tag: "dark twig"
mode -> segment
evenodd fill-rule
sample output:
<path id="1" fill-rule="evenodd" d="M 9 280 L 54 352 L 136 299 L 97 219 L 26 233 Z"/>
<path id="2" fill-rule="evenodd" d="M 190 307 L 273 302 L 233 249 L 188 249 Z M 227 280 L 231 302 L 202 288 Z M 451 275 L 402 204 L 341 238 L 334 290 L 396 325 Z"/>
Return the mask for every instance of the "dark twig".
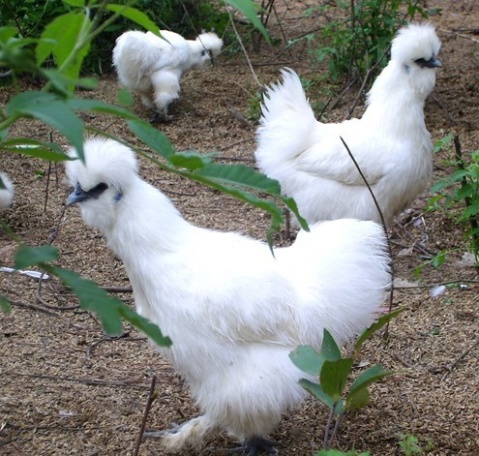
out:
<path id="1" fill-rule="evenodd" d="M 33 304 L 29 304 L 17 301 L 9 301 L 10 304 L 14 306 L 19 307 L 31 309 L 37 311 L 50 315 L 57 317 L 59 316 L 58 314 L 41 306 L 38 306 Z"/>
<path id="2" fill-rule="evenodd" d="M 153 374 L 152 378 L 149 392 L 148 397 L 143 416 L 138 437 L 136 442 L 133 456 L 138 456 L 140 447 L 144 432 L 148 415 L 152 405 L 157 396 L 155 389 L 157 377 Z"/>
<path id="3" fill-rule="evenodd" d="M 387 240 L 387 244 L 390 257 L 392 259 L 392 247 L 384 217 L 384 216 L 377 200 L 367 180 L 360 167 L 348 146 L 344 139 L 340 135 L 340 139 L 347 151 L 350 157 L 364 182 L 367 187 L 370 194 L 378 211 L 384 231 Z M 389 299 L 389 312 L 393 311 L 392 310 L 394 293 L 394 289 L 393 285 L 394 281 L 394 265 L 391 259 L 390 267 L 391 277 L 391 285 Z M 389 326 L 389 321 L 386 325 L 384 333 L 384 337 L 386 340 L 388 336 Z"/>
<path id="4" fill-rule="evenodd" d="M 456 358 L 454 362 L 446 367 L 445 366 L 446 372 L 441 379 L 442 382 L 452 371 L 457 366 L 459 362 L 465 358 L 471 351 L 479 345 L 479 339 L 478 339 L 467 349 L 460 354 L 458 358 Z"/>

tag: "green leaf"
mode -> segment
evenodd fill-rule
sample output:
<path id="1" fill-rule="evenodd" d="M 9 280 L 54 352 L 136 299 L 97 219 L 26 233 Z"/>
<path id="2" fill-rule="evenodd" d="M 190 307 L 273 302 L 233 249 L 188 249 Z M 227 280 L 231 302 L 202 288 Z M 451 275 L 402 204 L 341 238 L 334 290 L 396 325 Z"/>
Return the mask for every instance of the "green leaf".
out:
<path id="1" fill-rule="evenodd" d="M 370 396 L 369 392 L 367 388 L 362 388 L 364 389 L 359 389 L 353 394 L 348 395 L 346 402 L 345 408 L 347 411 L 352 410 L 356 410 L 364 407 L 368 404 L 370 400 Z"/>
<path id="2" fill-rule="evenodd" d="M 36 50 L 37 62 L 40 66 L 50 55 L 54 56 L 57 65 L 63 74 L 75 79 L 78 78 L 83 60 L 88 53 L 90 45 L 90 41 L 85 39 L 85 36 L 88 32 L 91 24 L 88 15 L 83 12 L 71 12 L 57 17 L 46 26 L 41 36 L 42 40 L 38 44 Z M 84 43 L 80 49 L 79 43 Z"/>
<path id="3" fill-rule="evenodd" d="M 291 361 L 302 371 L 315 377 L 319 378 L 319 374 L 324 361 L 324 359 L 315 349 L 308 345 L 301 345 L 289 354 Z"/>
<path id="4" fill-rule="evenodd" d="M 332 410 L 334 406 L 334 402 L 332 398 L 326 394 L 320 385 L 310 381 L 306 379 L 302 379 L 298 382 L 304 389 L 313 395 L 317 398 L 324 404 Z"/>
<path id="5" fill-rule="evenodd" d="M 325 359 L 329 361 L 336 361 L 341 359 L 341 353 L 340 349 L 330 332 L 324 327 L 323 333 L 323 337 L 321 349 L 320 354 Z"/>
<path id="6" fill-rule="evenodd" d="M 127 122 L 132 132 L 155 152 L 167 159 L 176 152 L 166 136 L 146 122 L 139 120 L 131 120 Z"/>
<path id="7" fill-rule="evenodd" d="M 2 295 L 0 295 L 0 309 L 5 313 L 9 313 L 11 310 L 11 306 L 6 296 Z"/>
<path id="8" fill-rule="evenodd" d="M 50 93 L 33 91 L 20 93 L 11 99 L 7 106 L 7 115 L 11 116 L 19 114 L 36 118 L 56 129 L 66 137 L 69 143 L 77 149 L 81 158 L 83 158 L 83 141 L 84 127 L 83 123 L 72 109 L 68 105 L 66 101 Z"/>
<path id="9" fill-rule="evenodd" d="M 56 162 L 68 160 L 69 158 L 58 145 L 51 143 L 47 143 L 28 138 L 13 138 L 3 142 L 1 146 L 4 152 L 15 153 L 20 153 L 20 154 L 39 158 L 50 161 Z"/>
<path id="10" fill-rule="evenodd" d="M 74 98 L 66 101 L 67 105 L 73 109 L 73 110 L 90 111 L 108 114 L 128 119 L 136 120 L 140 121 L 137 116 L 132 113 L 128 110 L 124 108 L 113 105 L 99 100 L 83 98 Z"/>
<path id="11" fill-rule="evenodd" d="M 194 171 L 204 167 L 212 162 L 210 157 L 193 151 L 189 151 L 187 152 L 178 152 L 174 154 L 169 155 L 168 159 L 170 163 L 176 167 L 185 168 L 190 171 Z"/>
<path id="12" fill-rule="evenodd" d="M 447 257 L 447 250 L 440 250 L 431 260 L 431 265 L 436 269 L 438 269 L 446 261 Z"/>
<path id="13" fill-rule="evenodd" d="M 62 0 L 63 2 L 75 7 L 84 7 L 85 5 L 85 1 L 83 0 Z"/>
<path id="14" fill-rule="evenodd" d="M 16 28 L 14 27 L 6 26 L 4 27 L 0 27 L 0 42 L 2 43 L 6 43 L 12 38 L 16 36 L 18 32 Z"/>
<path id="15" fill-rule="evenodd" d="M 239 11 L 252 23 L 254 27 L 258 29 L 264 37 L 268 44 L 272 44 L 270 38 L 264 26 L 261 22 L 258 16 L 258 12 L 259 6 L 250 0 L 224 0 L 224 3 L 228 4 Z"/>
<path id="16" fill-rule="evenodd" d="M 302 229 L 306 231 L 310 231 L 309 226 L 306 220 L 300 215 L 299 210 L 297 204 L 293 198 L 287 197 L 281 197 L 282 200 L 288 208 L 292 211 L 299 223 Z"/>
<path id="17" fill-rule="evenodd" d="M 366 388 L 371 384 L 376 382 L 382 379 L 387 376 L 392 375 L 393 372 L 385 371 L 381 365 L 374 365 L 363 372 L 358 376 L 351 386 L 349 394 L 352 395 L 356 394 L 360 390 Z"/>
<path id="18" fill-rule="evenodd" d="M 281 196 L 281 190 L 278 181 L 272 179 L 261 173 L 257 172 L 254 168 L 240 164 L 230 165 L 212 163 L 196 171 L 196 174 L 213 178 L 217 181 L 223 182 L 229 185 L 233 184 L 263 192 L 277 196 Z"/>
<path id="19" fill-rule="evenodd" d="M 320 374 L 320 383 L 323 390 L 328 396 L 332 397 L 333 401 L 336 402 L 340 399 L 346 385 L 354 360 L 346 358 L 347 359 L 340 359 L 333 361 L 324 361 Z"/>
<path id="20" fill-rule="evenodd" d="M 365 341 L 369 339 L 372 335 L 384 326 L 390 321 L 406 309 L 404 308 L 399 308 L 391 312 L 383 315 L 379 318 L 377 322 L 373 323 L 369 328 L 365 330 L 357 340 L 354 347 L 357 354 Z"/>
<path id="21" fill-rule="evenodd" d="M 107 4 L 105 9 L 117 13 L 126 18 L 131 20 L 142 27 L 158 35 L 159 33 L 159 27 L 152 21 L 151 21 L 147 15 L 133 7 L 125 7 L 124 5 L 112 4 Z"/>
<path id="22" fill-rule="evenodd" d="M 47 263 L 55 260 L 59 257 L 59 253 L 58 248 L 50 245 L 45 245 L 37 247 L 33 247 L 25 245 L 20 245 L 15 255 L 15 269 L 24 269 L 31 266 L 35 265 L 39 265 L 43 263 Z"/>
<path id="23" fill-rule="evenodd" d="M 82 309 L 94 312 L 99 318 L 105 331 L 109 334 L 120 334 L 122 327 L 121 317 L 128 321 L 135 327 L 144 333 L 154 342 L 160 346 L 167 346 L 171 345 L 171 340 L 163 335 L 158 327 L 132 310 L 127 305 L 117 298 L 110 295 L 93 281 L 83 278 L 74 272 L 60 268 L 51 268 L 52 273 L 61 279 L 64 284 L 70 288 L 78 296 L 80 303 Z"/>

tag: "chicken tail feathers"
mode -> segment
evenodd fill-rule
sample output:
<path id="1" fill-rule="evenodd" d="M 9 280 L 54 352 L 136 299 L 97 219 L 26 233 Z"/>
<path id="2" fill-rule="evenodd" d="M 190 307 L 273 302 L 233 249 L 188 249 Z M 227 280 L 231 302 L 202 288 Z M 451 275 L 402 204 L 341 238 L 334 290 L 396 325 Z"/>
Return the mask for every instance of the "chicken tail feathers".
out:
<path id="1" fill-rule="evenodd" d="M 299 77 L 293 70 L 286 68 L 281 71 L 283 82 L 274 84 L 268 87 L 264 95 L 261 109 L 262 113 L 257 134 L 258 147 L 255 153 L 257 162 L 261 170 L 272 177 L 274 177 L 278 168 L 289 160 L 295 159 L 300 153 L 308 148 L 312 143 L 314 128 L 317 123 L 312 109 L 301 84 Z"/>

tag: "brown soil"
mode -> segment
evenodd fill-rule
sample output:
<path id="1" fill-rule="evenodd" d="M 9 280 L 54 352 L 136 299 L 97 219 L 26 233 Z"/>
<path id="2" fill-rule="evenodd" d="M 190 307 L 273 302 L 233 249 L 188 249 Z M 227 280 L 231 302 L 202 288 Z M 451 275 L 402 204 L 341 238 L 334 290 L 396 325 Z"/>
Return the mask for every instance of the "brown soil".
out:
<path id="1" fill-rule="evenodd" d="M 46 281 L 40 289 L 34 279 L 18 274 L 0 273 L 1 290 L 12 302 L 12 313 L 0 317 L 1 365 L 0 428 L 0 453 L 6 455 L 133 455 L 153 373 L 157 375 L 157 397 L 148 416 L 147 429 L 167 429 L 175 422 L 180 423 L 198 414 L 184 383 L 136 330 L 125 326 L 125 337 L 115 340 L 106 338 L 96 317 L 79 310 L 76 299 L 55 280 Z M 381 364 L 396 374 L 371 388 L 370 406 L 346 417 L 338 434 L 337 447 L 371 451 L 372 455 L 404 454 L 398 444 L 401 435 L 414 434 L 431 455 L 479 455 L 478 277 L 473 267 L 459 261 L 464 250 L 463 227 L 454 225 L 444 214 L 423 212 L 430 194 L 423 194 L 392 232 L 396 275 L 395 306 L 406 306 L 406 311 L 392 323 L 387 345 L 379 335 L 366 345 L 360 361 Z M 121 262 L 111 254 L 101 236 L 85 227 L 75 207 L 63 213 L 67 189 L 62 168 L 21 156 L 2 156 L 1 168 L 10 174 L 16 185 L 15 204 L 1 215 L 21 240 L 35 246 L 51 241 L 61 250 L 60 266 L 73 269 L 107 287 L 128 287 L 129 283 Z M 178 150 L 218 151 L 221 160 L 253 163 L 255 124 L 246 118 L 251 98 L 259 89 L 243 56 L 225 51 L 212 71 L 190 73 L 183 79 L 183 94 L 173 123 L 159 126 Z M 475 0 L 456 1 L 437 0 L 428 2 L 428 7 L 442 7 L 442 14 L 431 18 L 443 43 L 440 57 L 444 66 L 426 106 L 426 120 L 435 141 L 450 132 L 459 134 L 465 153 L 478 148 L 479 109 L 476 96 L 479 85 L 479 41 L 472 29 L 477 31 L 478 9 Z M 269 224 L 267 215 L 201 186 L 163 173 L 145 159 L 141 161 L 143 176 L 167 193 L 190 221 L 211 228 L 242 231 L 262 240 Z M 293 414 L 286 416 L 271 437 L 281 443 L 281 455 L 310 455 L 321 446 L 328 410 L 311 397 Z M 286 52 L 282 46 L 250 54 L 256 74 L 264 84 L 277 79 L 280 66 L 289 66 L 312 80 L 317 70 L 311 64 L 305 43 L 299 43 Z M 292 39 L 317 26 L 316 18 L 304 19 L 301 13 L 308 2 L 277 1 L 278 19 L 272 25 L 275 37 Z M 459 249 L 438 271 L 426 266 L 419 283 L 412 272 L 426 257 L 442 248 Z M 123 122 L 100 116 L 85 118 L 86 123 L 137 143 Z M 104 75 L 97 90 L 83 95 L 116 103 L 119 87 L 113 75 Z M 10 133 L 49 141 L 51 132 L 46 126 L 30 121 L 14 125 Z M 225 435 L 215 432 L 203 449 L 182 454 L 219 455 L 234 444 Z M 12 240 L 0 233 L 0 261 L 10 264 Z M 454 281 L 465 286 L 448 288 L 444 294 L 434 298 L 430 296 L 430 285 Z M 141 444 L 141 455 L 162 455 L 158 441 L 148 439 Z M 449 151 L 437 156 L 435 178 L 450 171 L 441 162 L 453 153 Z M 345 102 L 327 114 L 331 118 L 341 118 L 347 110 Z M 325 99 L 316 86 L 310 94 L 311 100 Z M 12 92 L 7 89 L 0 94 L 0 102 L 6 103 Z M 117 293 L 126 302 L 133 304 L 131 293 Z M 134 112 L 148 119 L 138 103 Z M 64 143 L 54 131 L 53 140 Z M 413 216 L 422 223 L 411 223 Z"/>

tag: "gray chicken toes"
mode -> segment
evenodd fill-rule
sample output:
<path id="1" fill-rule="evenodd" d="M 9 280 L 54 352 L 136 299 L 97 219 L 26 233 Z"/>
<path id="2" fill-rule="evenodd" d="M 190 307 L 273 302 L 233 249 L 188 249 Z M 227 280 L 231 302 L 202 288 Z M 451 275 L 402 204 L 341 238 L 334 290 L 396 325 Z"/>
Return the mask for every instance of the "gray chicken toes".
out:
<path id="1" fill-rule="evenodd" d="M 260 437 L 254 437 L 244 441 L 242 446 L 238 447 L 228 450 L 228 453 L 232 454 L 241 453 L 245 454 L 247 456 L 256 456 L 261 454 L 265 454 L 269 456 L 276 456 L 280 453 L 276 447 L 279 443 Z"/>

